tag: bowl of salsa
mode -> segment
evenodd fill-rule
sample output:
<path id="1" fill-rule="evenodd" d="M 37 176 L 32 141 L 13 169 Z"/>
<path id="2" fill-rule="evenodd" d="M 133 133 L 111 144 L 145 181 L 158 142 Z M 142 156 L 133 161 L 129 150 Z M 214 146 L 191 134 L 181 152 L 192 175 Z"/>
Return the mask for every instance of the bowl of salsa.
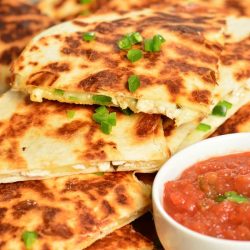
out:
<path id="1" fill-rule="evenodd" d="M 167 161 L 158 173 L 153 184 L 153 208 L 156 227 L 158 235 L 165 249 L 174 250 L 250 250 L 250 133 L 240 133 L 236 134 L 226 135 L 208 139 L 193 145 L 183 150 L 175 155 Z"/>

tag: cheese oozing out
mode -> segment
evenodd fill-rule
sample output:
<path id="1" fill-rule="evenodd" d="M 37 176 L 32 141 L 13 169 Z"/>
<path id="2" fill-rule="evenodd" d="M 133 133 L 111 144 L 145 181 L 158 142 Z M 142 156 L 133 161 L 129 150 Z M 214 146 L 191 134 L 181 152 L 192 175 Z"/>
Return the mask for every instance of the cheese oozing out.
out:
<path id="1" fill-rule="evenodd" d="M 202 114 L 198 111 L 189 109 L 189 108 L 179 106 L 176 104 L 166 103 L 162 101 L 142 99 L 138 99 L 119 95 L 111 95 L 107 93 L 97 93 L 99 94 L 108 96 L 112 98 L 112 102 L 106 106 L 113 106 L 120 107 L 123 109 L 130 108 L 133 112 L 137 113 L 141 112 L 146 113 L 150 113 L 163 114 L 171 119 L 175 119 L 175 122 L 177 126 L 194 120 Z M 55 93 L 55 90 L 37 87 L 33 87 L 28 90 L 31 100 L 37 102 L 42 102 L 43 98 L 51 100 L 56 100 L 62 102 L 72 103 L 77 104 L 85 104 L 89 105 L 98 104 L 91 98 L 97 94 L 89 93 L 80 93 L 67 91 L 63 91 L 60 93 Z"/>

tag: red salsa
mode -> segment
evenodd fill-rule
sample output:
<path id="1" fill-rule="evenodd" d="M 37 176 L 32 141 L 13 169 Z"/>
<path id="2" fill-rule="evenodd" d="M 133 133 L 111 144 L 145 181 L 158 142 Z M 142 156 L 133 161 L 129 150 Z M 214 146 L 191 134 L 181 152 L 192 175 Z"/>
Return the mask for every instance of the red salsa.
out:
<path id="1" fill-rule="evenodd" d="M 181 224 L 197 232 L 214 237 L 225 239 L 250 241 L 250 152 L 234 154 L 220 157 L 215 157 L 195 164 L 183 172 L 180 178 L 174 181 L 167 182 L 165 185 L 164 196 L 164 207 L 168 214 Z"/>

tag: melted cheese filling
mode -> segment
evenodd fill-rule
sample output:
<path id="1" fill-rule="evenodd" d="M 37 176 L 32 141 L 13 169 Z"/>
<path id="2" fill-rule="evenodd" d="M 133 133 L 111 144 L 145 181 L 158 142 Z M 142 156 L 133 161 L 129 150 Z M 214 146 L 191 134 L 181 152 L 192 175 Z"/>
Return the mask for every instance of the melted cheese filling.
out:
<path id="1" fill-rule="evenodd" d="M 147 161 L 149 162 L 141 161 L 137 161 L 133 162 L 127 161 L 112 161 L 108 162 L 94 162 L 91 164 L 86 165 L 82 164 L 78 164 L 70 166 L 56 167 L 49 166 L 45 168 L 41 169 L 28 170 L 15 170 L 3 171 L 0 173 L 1 179 L 1 183 L 6 183 L 19 181 L 30 180 L 45 179 L 50 178 L 70 175 L 83 173 L 88 174 L 100 172 L 104 172 L 127 171 L 134 171 L 144 173 L 149 173 L 156 172 L 160 168 L 164 161 Z"/>
<path id="2" fill-rule="evenodd" d="M 161 114 L 165 115 L 171 119 L 175 119 L 176 125 L 178 126 L 185 123 L 192 121 L 198 118 L 202 114 L 198 111 L 193 110 L 183 107 L 178 107 L 178 105 L 162 102 L 164 101 L 151 100 L 141 99 L 139 100 L 134 98 L 123 96 L 113 96 L 105 93 L 103 94 L 112 97 L 112 102 L 111 106 L 121 107 L 123 109 L 129 108 L 136 113 L 142 112 L 147 113 Z M 30 95 L 31 100 L 37 102 L 42 102 L 43 98 L 51 100 L 56 100 L 62 102 L 72 103 L 79 104 L 90 104 L 88 105 L 97 104 L 91 99 L 95 94 L 87 93 L 82 93 L 70 92 L 66 91 L 61 95 L 56 95 L 53 90 L 32 87 L 28 91 Z"/>

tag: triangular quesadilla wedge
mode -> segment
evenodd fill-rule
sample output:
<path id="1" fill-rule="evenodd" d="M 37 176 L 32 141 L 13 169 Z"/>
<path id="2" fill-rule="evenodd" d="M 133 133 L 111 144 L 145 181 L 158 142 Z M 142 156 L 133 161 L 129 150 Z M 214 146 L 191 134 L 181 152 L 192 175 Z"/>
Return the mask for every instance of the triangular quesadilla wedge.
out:
<path id="1" fill-rule="evenodd" d="M 163 163 L 168 157 L 168 149 L 164 137 L 161 118 L 159 115 L 139 114 L 126 115 L 114 108 L 111 113 L 116 113 L 116 124 L 109 135 L 101 131 L 100 125 L 94 121 L 92 117 L 98 107 L 58 103 L 60 102 L 47 101 L 40 103 L 31 102 L 28 97 L 21 93 L 10 91 L 4 94 L 0 99 L 0 182 L 7 182 L 20 181 L 32 179 L 39 179 L 78 173 L 85 173 L 119 171 L 125 171 L 152 172 L 158 170 Z"/>
<path id="2" fill-rule="evenodd" d="M 210 112 L 210 107 L 213 103 L 214 91 L 216 86 L 217 68 L 218 59 L 221 52 L 221 46 L 216 42 L 208 41 L 203 37 L 206 35 L 218 41 L 222 33 L 223 28 L 219 31 L 216 26 L 224 27 L 223 20 L 219 19 L 214 22 L 216 33 L 210 25 L 212 17 L 208 16 L 197 16 L 198 20 L 194 19 L 194 14 L 182 13 L 169 14 L 147 9 L 122 15 L 115 14 L 97 15 L 93 17 L 78 19 L 55 26 L 34 38 L 13 66 L 13 84 L 15 89 L 21 90 L 29 93 L 32 100 L 41 102 L 43 98 L 65 102 L 80 104 L 92 104 L 100 102 L 100 96 L 106 96 L 106 104 L 112 106 L 118 106 L 124 109 L 128 107 L 135 112 L 154 113 L 161 113 L 175 120 L 178 125 L 192 120 L 201 114 L 206 114 Z M 162 43 L 160 52 L 143 52 L 143 58 L 135 63 L 130 62 L 126 57 L 127 51 L 121 50 L 117 47 L 118 40 L 128 33 L 139 31 L 146 40 L 158 34 L 162 36 L 166 41 Z M 133 75 L 139 76 L 141 86 L 133 93 L 128 90 L 128 78 Z M 88 42 L 84 41 L 83 34 L 94 31 L 96 36 L 94 41 Z M 143 44 L 136 44 L 133 48 L 144 50 Z M 55 89 L 61 89 L 62 95 L 55 94 Z"/>
<path id="3" fill-rule="evenodd" d="M 139 233 L 134 230 L 131 225 L 128 225 L 118 230 L 117 230 L 104 238 L 100 240 L 99 240 L 89 247 L 84 250 L 153 250 L 154 246 L 152 242 L 148 239 Z"/>
<path id="4" fill-rule="evenodd" d="M 9 88 L 10 78 L 10 65 L 13 60 L 17 58 L 25 46 L 30 40 L 31 38 L 39 32 L 52 25 L 52 23 L 50 19 L 39 12 L 38 8 L 22 0 L 11 1 L 7 0 L 1 0 L 0 3 L 0 94 L 7 90 Z"/>
<path id="5" fill-rule="evenodd" d="M 38 4 L 38 8 L 44 13 L 54 19 L 62 21 L 65 20 L 69 20 L 80 15 L 87 16 L 96 12 L 121 12 L 130 11 L 138 9 L 141 9 L 145 7 L 149 7 L 156 3 L 161 2 L 158 0 L 143 0 L 145 1 L 135 0 L 118 1 L 114 0 L 95 0 L 87 1 L 65 0 L 40 0 Z"/>
<path id="6" fill-rule="evenodd" d="M 220 126 L 228 119 L 233 115 L 242 107 L 248 103 L 250 99 L 250 70 L 249 72 L 250 64 L 250 37 L 238 43 L 228 44 L 227 43 L 226 48 L 221 57 L 219 68 L 221 85 L 225 87 L 225 93 L 227 92 L 226 85 L 233 89 L 230 93 L 226 95 L 223 99 L 218 102 L 215 108 L 224 109 L 224 111 L 220 113 L 216 112 L 211 114 L 196 124 L 197 126 L 185 139 L 181 145 L 179 149 L 181 149 L 189 145 L 208 137 Z"/>
<path id="7" fill-rule="evenodd" d="M 250 103 L 248 103 L 242 107 L 231 117 L 223 124 L 218 128 L 216 130 L 211 136 L 212 137 L 226 134 L 235 133 L 246 132 L 250 132 Z"/>
<path id="8" fill-rule="evenodd" d="M 143 214 L 149 209 L 151 201 L 150 202 L 151 187 L 137 180 L 133 173 L 124 172 L 122 173 L 106 173 L 101 176 L 94 174 L 62 177 L 40 181 L 30 181 L 4 184 L 0 184 L 0 210 L 1 214 L 0 225 L 0 245 L 2 249 L 15 250 L 23 250 L 30 241 L 29 237 L 33 237 L 34 241 L 31 249 L 40 250 L 48 249 L 53 250 L 81 250 L 89 246 L 99 239 L 128 224 Z"/>
<path id="9" fill-rule="evenodd" d="M 219 103 L 224 101 L 228 102 L 230 106 L 232 105 L 225 116 L 220 116 L 210 115 L 206 117 L 201 117 L 177 127 L 175 125 L 173 121 L 167 118 L 163 119 L 164 134 L 171 153 L 174 154 L 178 150 L 207 137 L 213 133 L 216 129 L 219 126 L 234 114 L 239 109 L 249 101 L 250 97 L 250 82 L 249 65 L 250 59 L 249 55 L 250 47 L 250 37 L 238 43 L 226 44 L 225 48 L 220 58 L 219 69 L 219 86 L 216 90 L 218 94 L 215 106 Z"/>

